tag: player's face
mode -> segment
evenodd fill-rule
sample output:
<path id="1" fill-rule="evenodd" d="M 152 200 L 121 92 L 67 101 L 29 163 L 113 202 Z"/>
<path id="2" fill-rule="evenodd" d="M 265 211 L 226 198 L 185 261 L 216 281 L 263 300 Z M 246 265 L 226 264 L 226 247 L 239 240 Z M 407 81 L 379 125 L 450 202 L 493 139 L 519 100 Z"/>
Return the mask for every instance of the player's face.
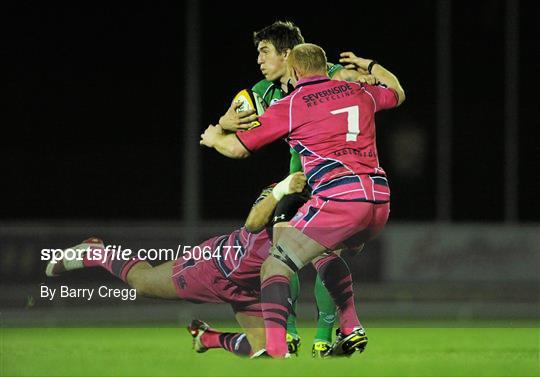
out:
<path id="1" fill-rule="evenodd" d="M 257 64 L 259 64 L 261 71 L 267 80 L 272 81 L 278 80 L 285 76 L 287 72 L 286 58 L 288 54 L 287 52 L 279 53 L 271 42 L 265 41 L 260 41 L 257 48 L 258 54 Z"/>

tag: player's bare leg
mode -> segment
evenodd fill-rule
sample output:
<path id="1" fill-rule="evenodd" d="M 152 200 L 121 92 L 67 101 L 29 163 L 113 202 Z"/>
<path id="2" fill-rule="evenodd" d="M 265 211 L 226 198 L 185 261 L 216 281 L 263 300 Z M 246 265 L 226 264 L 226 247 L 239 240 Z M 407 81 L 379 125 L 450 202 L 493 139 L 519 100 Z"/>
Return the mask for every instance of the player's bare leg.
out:
<path id="1" fill-rule="evenodd" d="M 316 300 L 318 316 L 317 323 L 317 332 L 313 343 L 312 352 L 312 357 L 325 357 L 330 350 L 332 343 L 332 332 L 335 321 L 337 317 L 337 308 L 332 298 L 323 283 L 319 275 L 317 276 L 314 288 L 314 293 Z M 274 243 L 277 243 L 283 229 L 292 226 L 286 221 L 274 224 L 273 232 Z M 289 315 L 288 324 L 287 342 L 289 346 L 289 352 L 291 352 L 291 345 L 289 333 L 289 329 L 291 321 L 291 317 Z M 290 281 L 291 289 L 291 293 L 293 296 L 293 307 L 294 305 L 294 297 L 292 287 L 293 280 Z M 333 251 L 340 256 L 341 249 Z M 293 316 L 293 321 L 296 319 Z"/>
<path id="2" fill-rule="evenodd" d="M 266 349 L 269 355 L 276 357 L 285 357 L 288 351 L 286 341 L 286 326 L 288 314 L 290 310 L 290 295 L 289 282 L 290 276 L 311 260 L 325 251 L 324 247 L 293 228 L 285 227 L 279 230 L 279 239 L 272 249 L 271 254 L 263 264 L 261 271 L 261 301 L 266 330 Z M 294 249 L 294 253 L 285 251 Z"/>
<path id="3" fill-rule="evenodd" d="M 167 299 L 178 299 L 178 297 L 172 279 L 171 279 L 174 261 L 169 261 L 160 265 L 153 267 L 147 262 L 141 262 L 134 265 L 127 275 L 127 282 L 129 285 L 137 290 L 137 294 L 145 297 L 149 297 Z"/>
<path id="4" fill-rule="evenodd" d="M 129 258 L 125 260 L 116 260 L 104 258 L 102 260 L 93 258 L 98 254 L 91 255 L 98 250 L 104 251 L 104 244 L 99 238 L 90 238 L 75 246 L 69 249 L 78 250 L 83 250 L 80 254 L 81 258 L 75 259 L 63 259 L 55 263 L 50 262 L 46 268 L 46 275 L 51 277 L 55 276 L 59 276 L 68 271 L 84 268 L 95 267 L 101 267 L 107 270 L 112 274 L 118 277 L 137 290 L 137 294 L 141 296 L 168 299 L 173 299 L 177 298 L 176 292 L 171 278 L 172 274 L 173 261 L 170 261 L 156 267 L 152 267 L 148 262 L 140 260 L 136 258 Z"/>
<path id="5" fill-rule="evenodd" d="M 317 274 L 317 281 L 315 287 L 315 294 L 319 315 L 317 325 L 317 334 L 312 349 L 312 357 L 330 357 L 333 351 L 332 347 L 332 329 L 337 316 L 337 308 L 332 297 L 322 281 L 320 274 Z M 276 244 L 284 229 L 292 227 L 288 222 L 282 222 L 274 225 L 274 241 Z M 341 248 L 347 248 L 348 252 L 358 253 L 364 248 L 364 243 L 352 249 L 343 244 L 337 249 L 332 252 L 341 257 Z M 319 256 L 312 261 L 314 268 L 316 268 L 315 262 L 324 256 Z M 289 334 L 287 334 L 287 341 L 289 348 L 289 352 L 291 352 L 291 346 L 289 340 Z M 320 307 L 321 301 L 325 310 L 321 315 Z M 341 329 L 338 334 L 341 336 Z M 288 324 L 291 322 L 288 319 Z M 365 348 L 365 343 L 362 344 Z"/>

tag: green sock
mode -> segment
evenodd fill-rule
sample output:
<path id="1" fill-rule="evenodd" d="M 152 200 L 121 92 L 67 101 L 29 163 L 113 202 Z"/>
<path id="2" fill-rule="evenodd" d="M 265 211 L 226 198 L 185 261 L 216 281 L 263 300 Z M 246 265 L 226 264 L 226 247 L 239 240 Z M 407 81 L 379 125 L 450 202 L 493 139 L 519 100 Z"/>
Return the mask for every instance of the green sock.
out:
<path id="1" fill-rule="evenodd" d="M 299 335 L 296 327 L 296 311 L 297 301 L 299 294 L 299 285 L 300 285 L 299 281 L 298 274 L 294 274 L 290 279 L 290 290 L 292 302 L 292 312 L 289 314 L 287 322 L 287 333 L 294 335 Z"/>
<path id="2" fill-rule="evenodd" d="M 318 312 L 317 331 L 314 342 L 321 341 L 331 342 L 332 338 L 332 331 L 336 318 L 336 307 L 332 298 L 323 284 L 319 276 L 317 275 L 315 286 L 315 295 Z"/>

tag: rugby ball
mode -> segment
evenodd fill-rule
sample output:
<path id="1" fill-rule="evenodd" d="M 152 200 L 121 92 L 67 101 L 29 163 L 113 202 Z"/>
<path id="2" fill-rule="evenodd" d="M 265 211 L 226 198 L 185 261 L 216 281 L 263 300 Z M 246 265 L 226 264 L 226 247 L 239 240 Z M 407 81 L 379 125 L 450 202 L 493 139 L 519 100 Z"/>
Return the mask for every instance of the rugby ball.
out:
<path id="1" fill-rule="evenodd" d="M 266 109 L 266 105 L 260 96 L 252 91 L 248 89 L 243 89 L 237 93 L 232 102 L 238 102 L 240 105 L 236 110 L 236 112 L 241 112 L 253 109 L 255 110 L 257 115 L 262 115 Z M 250 129 L 258 126 L 261 124 L 258 120 L 251 123 Z"/>

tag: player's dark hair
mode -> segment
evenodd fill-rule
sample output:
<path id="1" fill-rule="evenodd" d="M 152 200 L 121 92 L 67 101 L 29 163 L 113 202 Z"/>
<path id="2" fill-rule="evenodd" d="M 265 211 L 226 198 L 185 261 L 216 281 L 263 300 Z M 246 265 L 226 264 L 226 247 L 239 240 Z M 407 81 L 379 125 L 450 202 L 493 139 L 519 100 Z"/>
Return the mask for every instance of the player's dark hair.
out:
<path id="1" fill-rule="evenodd" d="M 256 48 L 261 41 L 269 41 L 274 45 L 278 53 L 283 53 L 286 49 L 290 49 L 299 44 L 304 43 L 304 39 L 299 28 L 293 23 L 289 21 L 275 21 L 274 23 L 260 30 L 253 33 L 253 40 Z"/>

